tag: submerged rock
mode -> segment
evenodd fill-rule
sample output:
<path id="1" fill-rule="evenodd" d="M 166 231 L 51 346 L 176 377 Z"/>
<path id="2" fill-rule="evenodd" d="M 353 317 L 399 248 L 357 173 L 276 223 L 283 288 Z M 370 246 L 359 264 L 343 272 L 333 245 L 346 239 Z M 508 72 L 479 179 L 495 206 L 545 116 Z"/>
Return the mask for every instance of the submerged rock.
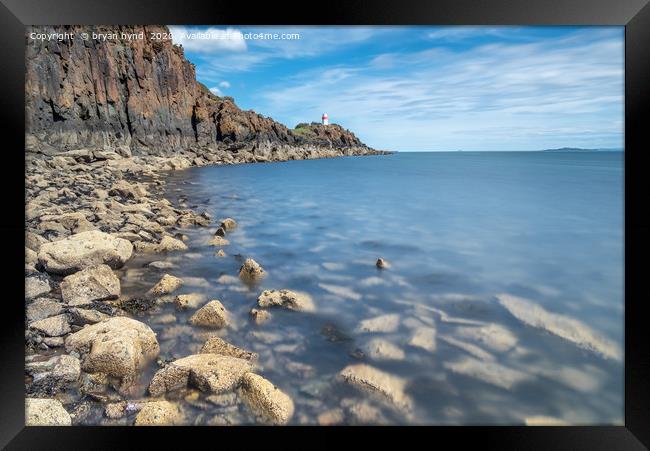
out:
<path id="1" fill-rule="evenodd" d="M 190 319 L 190 321 L 193 325 L 220 328 L 226 327 L 229 323 L 229 315 L 225 308 L 219 300 L 212 300 L 195 312 Z"/>
<path id="2" fill-rule="evenodd" d="M 534 377 L 520 371 L 509 368 L 492 361 L 481 360 L 470 357 L 465 357 L 461 359 L 453 362 L 447 362 L 443 365 L 451 371 L 481 380 L 485 382 L 508 390 L 514 386 L 524 381 L 532 379 Z"/>
<path id="3" fill-rule="evenodd" d="M 230 244 L 229 240 L 228 240 L 221 236 L 217 235 L 214 235 L 208 244 L 214 246 L 225 246 Z"/>
<path id="4" fill-rule="evenodd" d="M 411 346 L 420 348 L 425 350 L 429 352 L 434 352 L 436 349 L 436 329 L 431 327 L 422 326 L 415 328 L 413 332 L 408 341 L 408 344 Z"/>
<path id="5" fill-rule="evenodd" d="M 398 314 L 386 314 L 364 320 L 359 323 L 355 330 L 358 333 L 374 333 L 381 332 L 385 333 L 394 332 L 399 328 L 400 319 Z"/>
<path id="6" fill-rule="evenodd" d="M 363 352 L 370 358 L 374 360 L 402 360 L 406 357 L 404 351 L 392 343 L 382 338 L 373 338 L 365 343 L 362 347 Z"/>
<path id="7" fill-rule="evenodd" d="M 253 364 L 246 360 L 222 355 L 205 353 L 192 355 L 182 358 L 170 363 L 155 374 L 150 382 L 149 391 L 152 396 L 158 396 L 170 391 L 185 387 L 189 384 L 203 391 L 220 394 L 233 390 L 238 386 L 243 375 L 254 368 Z"/>
<path id="8" fill-rule="evenodd" d="M 517 344 L 517 338 L 506 328 L 497 324 L 489 324 L 485 326 L 473 327 L 460 327 L 456 329 L 455 334 L 463 338 L 474 340 L 494 351 L 503 352 L 510 350 Z"/>
<path id="9" fill-rule="evenodd" d="M 251 318 L 255 324 L 260 325 L 265 323 L 271 319 L 271 314 L 269 311 L 252 308 L 249 312 L 249 314 Z"/>
<path id="10" fill-rule="evenodd" d="M 546 311 L 543 307 L 527 299 L 505 294 L 501 294 L 496 297 L 502 305 L 516 318 L 530 326 L 543 329 L 573 343 L 579 347 L 586 349 L 607 358 L 622 360 L 622 352 L 619 346 L 613 342 L 599 335 L 588 326 L 574 318 Z"/>
<path id="11" fill-rule="evenodd" d="M 339 372 L 338 378 L 362 391 L 377 395 L 381 398 L 387 400 L 392 404 L 401 409 L 410 409 L 412 405 L 412 400 L 404 391 L 406 383 L 403 379 L 384 372 L 371 366 L 364 364 L 357 364 L 348 366 Z"/>
<path id="12" fill-rule="evenodd" d="M 256 361 L 259 357 L 257 353 L 251 352 L 233 345 L 216 336 L 212 336 L 205 342 L 200 351 L 200 353 L 205 353 L 229 356 L 251 361 Z"/>
<path id="13" fill-rule="evenodd" d="M 77 351 L 82 357 L 82 368 L 86 371 L 92 373 L 101 373 L 130 382 L 135 378 L 139 370 L 149 361 L 157 356 L 159 352 L 159 346 L 154 332 L 145 324 L 133 319 L 124 317 L 114 317 L 99 323 L 87 326 L 79 331 L 68 336 L 65 342 L 67 352 Z"/>
<path id="14" fill-rule="evenodd" d="M 169 274 L 165 274 L 147 293 L 147 297 L 154 297 L 166 295 L 171 293 L 179 288 L 183 285 L 183 279 L 173 276 Z"/>
<path id="15" fill-rule="evenodd" d="M 261 376 L 251 373 L 247 373 L 242 377 L 240 390 L 243 400 L 255 414 L 264 420 L 279 425 L 285 424 L 292 418 L 294 411 L 294 404 L 291 398 L 285 393 L 273 385 L 272 383 Z"/>
<path id="16" fill-rule="evenodd" d="M 249 282 L 253 282 L 259 280 L 265 276 L 266 274 L 262 268 L 256 261 L 251 258 L 247 258 L 244 263 L 240 268 L 239 273 L 240 278 L 245 281 Z"/>
<path id="17" fill-rule="evenodd" d="M 60 401 L 54 399 L 34 398 L 26 398 L 25 403 L 25 424 L 28 426 L 71 426 L 71 418 L 69 414 L 62 405 Z"/>
<path id="18" fill-rule="evenodd" d="M 174 301 L 176 308 L 180 310 L 189 309 L 193 309 L 198 308 L 201 304 L 205 302 L 205 296 L 201 294 L 197 293 L 190 293 L 190 294 L 177 295 Z"/>
<path id="19" fill-rule="evenodd" d="M 81 305 L 90 304 L 97 301 L 101 301 L 117 299 L 120 294 L 120 281 L 109 266 L 102 264 L 103 265 L 91 266 L 64 278 L 60 286 L 63 301 L 69 305 Z"/>
<path id="20" fill-rule="evenodd" d="M 227 231 L 229 231 L 228 232 L 233 230 L 237 227 L 237 223 L 234 219 L 230 218 L 226 218 L 221 221 L 220 227 L 221 227 Z"/>
<path id="21" fill-rule="evenodd" d="M 89 266 L 105 264 L 114 269 L 122 267 L 126 261 L 132 257 L 133 245 L 127 240 L 114 237 L 109 234 L 97 230 L 78 233 L 66 239 L 42 244 L 38 252 L 38 260 L 49 273 L 68 275 L 81 270 Z"/>
<path id="22" fill-rule="evenodd" d="M 302 311 L 311 311 L 315 310 L 314 304 L 312 299 L 307 293 L 295 292 L 284 289 L 282 290 L 264 290 L 257 299 L 259 307 L 266 308 L 276 306 L 280 306 L 291 310 Z"/>
<path id="23" fill-rule="evenodd" d="M 162 426 L 177 425 L 181 423 L 182 419 L 181 411 L 178 405 L 167 401 L 155 401 L 145 403 L 142 408 L 138 413 L 135 419 L 135 426 Z"/>
<path id="24" fill-rule="evenodd" d="M 226 255 L 226 254 L 223 249 L 219 249 L 215 254 L 215 256 L 220 257 L 225 257 Z"/>

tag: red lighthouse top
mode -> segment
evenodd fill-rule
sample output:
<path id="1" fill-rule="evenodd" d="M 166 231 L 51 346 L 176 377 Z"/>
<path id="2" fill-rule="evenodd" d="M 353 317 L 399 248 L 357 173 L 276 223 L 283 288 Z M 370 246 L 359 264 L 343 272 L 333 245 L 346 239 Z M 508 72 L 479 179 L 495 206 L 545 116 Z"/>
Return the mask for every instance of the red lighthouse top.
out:
<path id="1" fill-rule="evenodd" d="M 324 120 L 327 120 L 328 118 L 327 112 L 326 114 L 325 112 L 322 116 L 323 121 Z"/>

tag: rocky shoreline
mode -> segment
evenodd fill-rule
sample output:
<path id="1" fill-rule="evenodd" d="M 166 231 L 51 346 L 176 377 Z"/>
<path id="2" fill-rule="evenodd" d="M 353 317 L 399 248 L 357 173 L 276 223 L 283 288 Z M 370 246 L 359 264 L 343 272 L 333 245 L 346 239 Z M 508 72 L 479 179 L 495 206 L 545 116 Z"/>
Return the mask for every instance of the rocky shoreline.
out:
<path id="1" fill-rule="evenodd" d="M 170 362 L 158 362 L 162 366 L 150 381 L 143 381 L 142 367 L 157 358 L 160 349 L 156 336 L 148 325 L 131 317 L 131 312 L 145 310 L 161 302 L 174 301 L 178 309 L 193 309 L 191 324 L 218 330 L 229 326 L 229 314 L 218 300 L 195 299 L 190 295 L 174 296 L 173 292 L 184 283 L 172 274 L 166 274 L 155 286 L 137 296 L 123 296 L 120 289 L 121 281 L 114 272 L 136 255 L 181 252 L 187 248 L 178 229 L 189 227 L 214 227 L 217 247 L 227 242 L 225 237 L 237 224 L 230 217 L 218 223 L 209 214 L 174 205 L 163 197 L 166 171 L 213 164 L 230 164 L 334 157 L 357 154 L 370 155 L 383 153 L 366 149 L 273 148 L 258 145 L 236 153 L 182 152 L 172 157 L 152 156 L 132 156 L 127 149 L 103 150 L 76 150 L 49 155 L 45 152 L 31 152 L 26 155 L 25 274 L 26 325 L 26 402 L 27 424 L 82 425 L 92 402 L 104 405 L 104 417 L 111 419 L 127 418 L 134 425 L 183 424 L 183 410 L 179 404 L 164 399 L 165 393 L 183 388 L 199 390 L 217 397 L 235 396 L 238 402 L 243 401 L 261 423 L 284 424 L 290 421 L 294 407 L 290 397 L 256 372 L 256 354 L 224 341 L 216 335 L 208 337 L 200 353 Z M 310 300 L 286 290 L 268 290 L 260 294 L 257 307 L 251 310 L 252 321 L 259 322 L 268 319 L 268 308 L 276 306 L 297 310 L 310 310 Z M 239 276 L 245 283 L 263 276 L 263 269 L 250 258 L 242 266 Z M 133 399 L 134 385 L 148 384 L 148 397 Z"/>

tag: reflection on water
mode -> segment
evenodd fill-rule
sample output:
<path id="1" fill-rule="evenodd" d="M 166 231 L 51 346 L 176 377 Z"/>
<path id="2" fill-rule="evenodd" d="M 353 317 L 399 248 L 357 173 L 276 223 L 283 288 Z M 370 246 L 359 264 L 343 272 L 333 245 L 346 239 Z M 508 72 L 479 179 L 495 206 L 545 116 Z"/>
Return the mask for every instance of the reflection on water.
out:
<path id="1" fill-rule="evenodd" d="M 623 404 L 622 338 L 623 334 L 622 153 L 475 153 L 427 153 L 192 169 L 171 174 L 166 195 L 175 203 L 182 196 L 190 207 L 206 209 L 216 218 L 234 217 L 240 226 L 227 235 L 226 257 L 215 256 L 217 248 L 207 245 L 216 227 L 182 229 L 188 237 L 188 252 L 140 257 L 128 264 L 124 294 L 146 291 L 166 272 L 185 279 L 179 293 L 196 293 L 220 301 L 232 313 L 233 327 L 216 333 L 235 345 L 260 353 L 260 373 L 292 397 L 297 407 L 292 424 L 344 423 L 429 424 L 519 424 L 552 418 L 572 424 L 622 424 Z M 177 311 L 172 301 L 138 317 L 158 333 L 162 359 L 176 359 L 196 352 L 214 331 L 194 327 L 187 322 L 193 311 Z M 358 391 L 335 377 L 347 366 L 367 364 L 389 375 L 399 396 L 413 401 L 400 406 Z M 237 424 L 255 422 L 245 407 L 238 404 L 225 406 L 201 393 L 183 398 L 191 424 Z M 273 309 L 270 321 L 254 325 L 248 313 L 263 289 L 285 289 L 308 293 L 316 303 L 314 313 Z M 244 258 L 253 257 L 268 273 L 258 285 L 246 286 L 236 276 Z M 392 264 L 382 271 L 374 265 L 379 256 Z M 152 366 L 144 378 L 146 383 L 156 368 Z M 166 263 L 146 266 L 152 259 Z"/>

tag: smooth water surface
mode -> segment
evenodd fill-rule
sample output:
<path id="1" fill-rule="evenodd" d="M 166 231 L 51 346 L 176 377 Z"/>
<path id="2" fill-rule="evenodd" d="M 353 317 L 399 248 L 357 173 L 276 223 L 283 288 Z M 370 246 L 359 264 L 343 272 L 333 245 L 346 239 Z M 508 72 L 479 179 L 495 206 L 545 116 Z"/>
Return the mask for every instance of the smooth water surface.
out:
<path id="1" fill-rule="evenodd" d="M 171 173 L 166 189 L 169 200 L 207 211 L 216 219 L 212 227 L 184 229 L 190 250 L 165 257 L 176 266 L 161 272 L 136 261 L 125 271 L 139 274 L 138 282 L 127 282 L 126 291 L 148 288 L 165 272 L 187 279 L 179 293 L 202 292 L 210 299 L 219 299 L 232 314 L 234 327 L 220 333 L 228 342 L 260 352 L 260 373 L 292 397 L 296 405 L 293 424 L 318 424 L 318 415 L 340 407 L 346 425 L 362 422 L 426 424 L 520 424 L 532 416 L 555 417 L 573 424 L 623 424 L 623 368 L 621 360 L 606 358 L 541 328 L 523 323 L 502 306 L 495 296 L 504 293 L 527 299 L 550 312 L 574 318 L 623 349 L 623 153 L 453 152 L 447 153 L 401 153 L 388 156 L 352 157 L 323 160 L 198 168 Z M 189 312 L 176 312 L 172 304 L 142 317 L 158 333 L 162 358 L 178 358 L 197 351 L 211 331 L 188 325 Z M 408 413 L 338 381 L 336 375 L 344 366 L 362 362 L 403 379 L 405 393 L 414 401 Z M 313 313 L 273 309 L 271 321 L 260 326 L 251 323 L 248 313 L 262 290 L 284 288 L 309 293 L 317 306 Z M 201 397 L 190 406 L 190 423 L 207 424 L 217 414 L 236 424 L 254 421 L 244 408 L 223 412 Z M 207 244 L 222 217 L 235 218 L 240 226 L 227 236 L 226 257 L 215 257 L 216 248 Z M 252 288 L 236 279 L 242 260 L 252 256 L 269 274 Z M 384 325 L 383 332 L 366 333 L 358 328 L 360 321 L 388 314 L 398 314 L 398 322 Z M 385 339 L 400 350 L 384 359 L 369 355 L 367 344 L 373 338 Z M 435 329 L 434 347 L 413 346 L 412 335 L 423 328 Z M 495 324 L 508 335 L 502 344 L 490 332 Z M 382 271 L 374 265 L 379 256 L 392 264 Z M 362 404 L 366 416 L 353 413 Z M 484 340 L 477 331 L 488 331 Z"/>

